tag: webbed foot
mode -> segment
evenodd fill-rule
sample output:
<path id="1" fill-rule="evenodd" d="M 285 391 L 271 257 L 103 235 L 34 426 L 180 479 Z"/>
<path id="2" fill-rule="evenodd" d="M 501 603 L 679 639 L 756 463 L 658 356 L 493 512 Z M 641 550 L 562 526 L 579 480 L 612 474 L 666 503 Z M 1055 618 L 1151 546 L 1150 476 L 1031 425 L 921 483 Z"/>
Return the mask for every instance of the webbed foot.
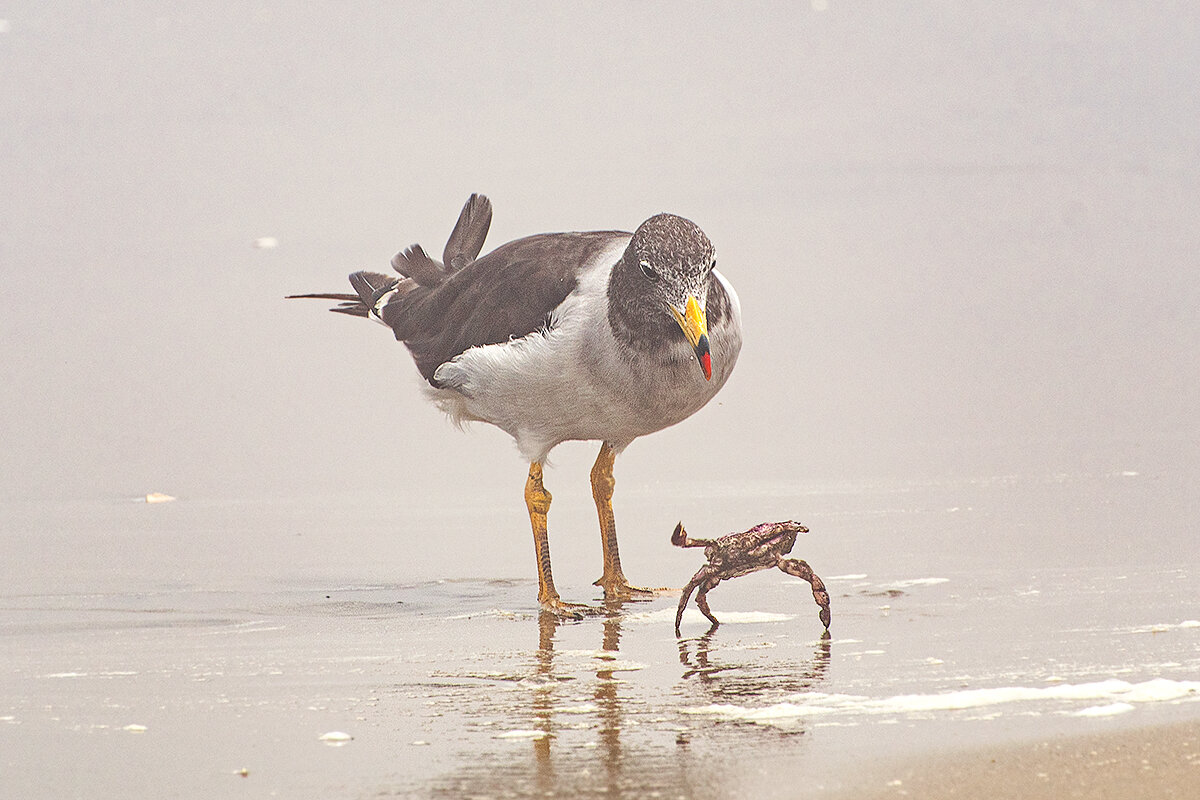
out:
<path id="1" fill-rule="evenodd" d="M 562 619 L 579 620 L 583 619 L 586 614 L 602 613 L 598 610 L 585 604 L 567 602 L 558 597 L 552 597 L 539 602 L 540 611 L 552 614 Z"/>
<path id="2" fill-rule="evenodd" d="M 641 599 L 651 599 L 668 592 L 672 592 L 676 590 L 666 587 L 653 588 L 633 586 L 621 574 L 613 578 L 602 577 L 592 584 L 602 588 L 606 599 L 636 600 Z"/>

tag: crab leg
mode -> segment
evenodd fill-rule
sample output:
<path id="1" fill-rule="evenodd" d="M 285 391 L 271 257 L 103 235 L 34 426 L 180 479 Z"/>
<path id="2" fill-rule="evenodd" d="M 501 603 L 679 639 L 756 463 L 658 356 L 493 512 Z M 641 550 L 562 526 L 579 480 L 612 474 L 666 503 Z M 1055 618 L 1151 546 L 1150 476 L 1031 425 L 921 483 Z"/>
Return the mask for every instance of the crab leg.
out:
<path id="1" fill-rule="evenodd" d="M 683 588 L 677 610 L 675 625 L 676 636 L 680 636 L 680 625 L 684 611 L 692 593 L 702 580 L 704 571 L 702 568 Z"/>
<path id="2" fill-rule="evenodd" d="M 693 591 L 699 587 L 696 597 L 696 603 L 703 614 L 712 622 L 714 627 L 720 624 L 716 617 L 712 613 L 706 598 L 707 593 L 719 584 L 720 578 L 713 575 L 707 566 L 696 573 L 683 589 L 676 616 L 675 631 L 678 638 L 680 634 L 680 625 L 684 611 Z"/>
<path id="3" fill-rule="evenodd" d="M 696 604 L 704 615 L 712 622 L 714 628 L 720 624 L 718 619 L 712 614 L 706 598 L 707 592 L 716 586 L 719 580 L 705 582 L 700 587 L 696 597 Z"/>
<path id="4" fill-rule="evenodd" d="M 797 559 L 780 559 L 777 566 L 784 572 L 807 581 L 811 586 L 814 599 L 821 609 L 819 616 L 826 629 L 830 626 L 831 619 L 829 595 L 823 582 L 812 570 L 805 561 Z"/>
<path id="5" fill-rule="evenodd" d="M 708 585 L 711 578 L 709 569 L 706 565 L 698 571 L 682 590 L 680 601 L 677 610 L 675 625 L 675 631 L 678 638 L 680 634 L 680 625 L 685 608 L 693 592 L 697 587 L 701 587 L 700 592 L 697 597 L 697 603 L 708 618 L 716 622 L 708 610 L 704 596 L 715 584 Z"/>

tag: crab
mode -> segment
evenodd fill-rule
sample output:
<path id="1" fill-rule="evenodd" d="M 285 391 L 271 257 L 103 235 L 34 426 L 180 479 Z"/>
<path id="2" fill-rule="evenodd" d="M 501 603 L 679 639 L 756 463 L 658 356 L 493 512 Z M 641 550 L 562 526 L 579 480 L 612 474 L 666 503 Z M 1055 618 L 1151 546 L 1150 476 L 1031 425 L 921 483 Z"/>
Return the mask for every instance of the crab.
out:
<path id="1" fill-rule="evenodd" d="M 690 538 L 680 521 L 671 537 L 672 544 L 681 547 L 704 547 L 707 562 L 692 578 L 683 589 L 676 616 L 675 631 L 678 637 L 683 613 L 693 591 L 698 589 L 695 601 L 700 610 L 713 624 L 714 628 L 720 624 L 709 608 L 706 595 L 723 580 L 739 577 L 776 566 L 786 573 L 807 581 L 811 586 L 814 599 L 820 608 L 819 617 L 827 631 L 831 620 L 829 595 L 822 581 L 803 560 L 783 558 L 792 550 L 798 533 L 807 533 L 808 529 L 799 523 L 791 520 L 759 524 L 742 533 L 732 533 L 713 540 Z"/>

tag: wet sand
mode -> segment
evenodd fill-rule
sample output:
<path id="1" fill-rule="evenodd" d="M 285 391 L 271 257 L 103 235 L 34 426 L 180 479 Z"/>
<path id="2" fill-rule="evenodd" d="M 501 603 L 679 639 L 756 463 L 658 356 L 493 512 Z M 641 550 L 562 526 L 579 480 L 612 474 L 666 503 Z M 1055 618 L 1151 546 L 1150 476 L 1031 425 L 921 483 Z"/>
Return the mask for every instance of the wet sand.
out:
<path id="1" fill-rule="evenodd" d="M 1200 722 L 1190 722 L 1085 736 L 1059 736 L 1017 745 L 985 748 L 881 766 L 868 770 L 870 778 L 847 782 L 849 786 L 838 798 L 980 798 L 1039 800 L 1073 798 L 1194 798 L 1200 785 Z"/>
<path id="2" fill-rule="evenodd" d="M 496 512 L 491 498 L 436 521 L 446 540 L 395 535 L 432 525 L 420 510 L 385 515 L 357 498 L 232 502 L 185 498 L 152 506 L 125 500 L 6 508 L 9 551 L 0 600 L 0 765 L 7 795 L 35 798 L 148 796 L 361 797 L 821 797 L 1004 795 L 993 784 L 1020 796 L 1167 796 L 1192 771 L 1200 706 L 1200 578 L 1175 501 L 1192 495 L 1196 477 L 1182 471 L 849 486 L 713 488 L 714 505 L 746 519 L 798 516 L 813 530 L 795 548 L 825 579 L 832 597 L 832 636 L 825 637 L 807 584 L 778 572 L 760 573 L 723 584 L 708 597 L 723 625 L 713 630 L 692 606 L 675 638 L 675 596 L 606 606 L 584 580 L 560 580 L 565 597 L 592 602 L 596 614 L 569 622 L 537 612 L 534 580 L 520 575 L 525 549 L 507 541 L 503 523 L 490 547 L 464 547 Z M 629 492 L 624 507 L 627 528 L 661 528 L 661 538 L 628 536 L 627 571 L 667 582 L 689 577 L 701 559 L 669 545 L 670 526 L 654 524 L 658 495 Z M 566 576 L 588 559 L 593 530 L 570 521 L 591 499 L 562 492 L 557 556 Z M 1113 549 L 1136 519 L 1159 533 L 1155 549 L 1136 541 L 1140 559 Z M 1041 531 L 1059 537 L 1030 570 Z M 689 528 L 699 535 L 723 532 L 699 514 Z M 398 571 L 434 576 L 401 583 L 384 579 Z M 518 508 L 512 538 L 527 545 Z"/>

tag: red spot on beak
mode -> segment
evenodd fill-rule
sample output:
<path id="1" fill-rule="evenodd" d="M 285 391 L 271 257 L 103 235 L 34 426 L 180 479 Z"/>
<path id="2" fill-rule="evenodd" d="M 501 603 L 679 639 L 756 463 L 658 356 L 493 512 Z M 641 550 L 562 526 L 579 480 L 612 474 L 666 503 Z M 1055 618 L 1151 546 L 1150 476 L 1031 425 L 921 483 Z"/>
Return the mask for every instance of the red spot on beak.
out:
<path id="1" fill-rule="evenodd" d="M 705 376 L 706 380 L 711 380 L 712 374 L 711 357 L 709 353 L 705 352 L 700 356 L 699 361 Z"/>

